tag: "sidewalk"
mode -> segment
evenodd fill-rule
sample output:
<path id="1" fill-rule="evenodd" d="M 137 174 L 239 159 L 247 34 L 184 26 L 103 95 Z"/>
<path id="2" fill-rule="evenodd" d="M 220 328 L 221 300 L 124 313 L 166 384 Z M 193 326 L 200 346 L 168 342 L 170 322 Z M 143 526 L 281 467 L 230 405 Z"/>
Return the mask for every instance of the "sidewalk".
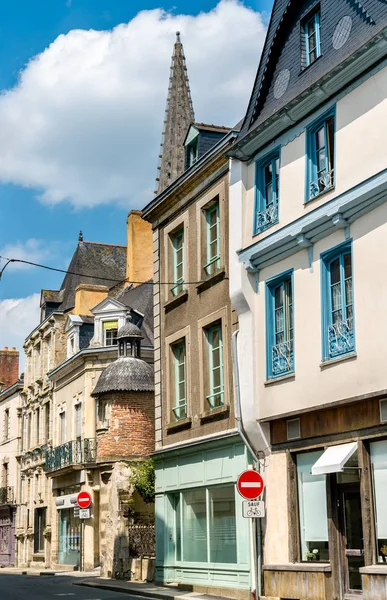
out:
<path id="1" fill-rule="evenodd" d="M 140 583 L 100 578 L 96 578 L 91 581 L 85 580 L 73 582 L 73 585 L 84 586 L 118 592 L 160 600 L 173 600 L 192 599 L 199 600 L 203 599 L 208 600 L 225 600 L 225 597 L 210 595 L 204 593 L 184 591 L 173 585 L 166 587 L 162 586 L 158 586 L 152 583 Z"/>
<path id="2" fill-rule="evenodd" d="M 2 574 L 15 575 L 42 576 L 63 576 L 79 578 L 95 578 L 99 577 L 100 573 L 99 569 L 91 572 L 86 572 L 74 571 L 45 569 L 33 568 L 23 568 L 9 567 L 1 568 L 0 566 L 0 577 Z"/>

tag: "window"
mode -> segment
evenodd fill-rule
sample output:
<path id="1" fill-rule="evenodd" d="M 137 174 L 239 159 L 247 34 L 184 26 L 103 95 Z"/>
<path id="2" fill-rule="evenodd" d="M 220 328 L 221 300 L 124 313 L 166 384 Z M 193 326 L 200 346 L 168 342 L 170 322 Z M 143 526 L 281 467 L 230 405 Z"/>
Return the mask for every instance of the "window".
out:
<path id="1" fill-rule="evenodd" d="M 9 408 L 6 408 L 4 412 L 4 439 L 7 440 L 9 439 L 9 426 L 10 422 L 9 418 L 10 414 L 9 412 Z"/>
<path id="2" fill-rule="evenodd" d="M 195 140 L 189 144 L 187 148 L 188 154 L 188 167 L 190 167 L 194 164 L 195 164 L 198 159 L 198 138 L 195 139 L 197 140 Z"/>
<path id="3" fill-rule="evenodd" d="M 330 111 L 307 129 L 307 163 L 308 167 L 307 180 L 307 200 L 314 199 L 320 194 L 333 188 L 335 181 L 334 175 L 335 141 L 335 119 L 334 112 Z"/>
<path id="4" fill-rule="evenodd" d="M 61 412 L 59 416 L 60 418 L 60 444 L 64 444 L 66 440 L 66 416 L 64 411 L 62 412 Z"/>
<path id="5" fill-rule="evenodd" d="M 208 357 L 208 379 L 206 399 L 210 409 L 213 409 L 224 405 L 224 389 L 223 366 L 223 354 L 222 331 L 221 321 L 204 330 L 207 343 Z"/>
<path id="6" fill-rule="evenodd" d="M 34 552 L 36 553 L 40 552 L 44 552 L 44 532 L 46 525 L 46 508 L 39 508 L 35 509 L 34 518 Z"/>
<path id="7" fill-rule="evenodd" d="M 104 323 L 103 321 L 104 337 L 104 345 L 106 346 L 110 346 L 117 345 L 118 322 L 119 321 L 105 321 Z"/>
<path id="8" fill-rule="evenodd" d="M 220 225 L 219 200 L 203 211 L 205 212 L 206 230 L 206 263 L 204 267 L 205 272 L 208 276 L 214 273 L 220 268 Z"/>
<path id="9" fill-rule="evenodd" d="M 8 487 L 9 479 L 9 475 L 8 462 L 4 462 L 2 466 L 2 487 L 6 488 Z"/>
<path id="10" fill-rule="evenodd" d="M 40 408 L 37 408 L 36 411 L 35 415 L 36 421 L 36 444 L 38 445 L 40 441 Z"/>
<path id="11" fill-rule="evenodd" d="M 48 403 L 46 403 L 45 408 L 45 441 L 47 442 L 50 438 L 50 404 Z"/>
<path id="12" fill-rule="evenodd" d="M 267 311 L 267 374 L 268 378 L 272 378 L 294 372 L 293 317 L 293 308 L 292 273 L 288 272 L 267 283 L 266 293 Z"/>
<path id="13" fill-rule="evenodd" d="M 353 307 L 352 260 L 351 243 L 347 243 L 322 256 L 323 312 L 323 360 L 328 360 L 355 350 L 355 345 Z"/>
<path id="14" fill-rule="evenodd" d="M 173 279 L 174 283 L 171 289 L 173 295 L 176 296 L 183 291 L 184 277 L 184 229 L 181 229 L 172 235 L 173 255 Z"/>
<path id="15" fill-rule="evenodd" d="M 80 440 L 82 436 L 82 405 L 80 404 L 76 404 L 75 407 L 75 428 L 76 440 Z"/>
<path id="16" fill-rule="evenodd" d="M 297 455 L 297 468 L 298 490 L 300 532 L 301 550 L 301 559 L 305 561 L 309 560 L 324 561 L 329 561 L 328 534 L 327 505 L 326 498 L 326 482 L 325 475 L 311 475 L 311 469 L 313 465 L 323 453 L 321 450 L 316 452 L 309 452 Z"/>
<path id="17" fill-rule="evenodd" d="M 186 348 L 185 339 L 171 345 L 171 348 L 173 357 L 174 383 L 174 404 L 172 410 L 175 420 L 183 419 L 187 417 L 187 398 L 186 365 Z"/>
<path id="18" fill-rule="evenodd" d="M 377 556 L 378 562 L 387 562 L 387 512 L 385 508 L 385 501 L 387 494 L 387 440 L 375 442 L 370 443 L 370 452 L 372 469 L 374 493 L 375 518 L 376 522 L 377 552 Z"/>
<path id="19" fill-rule="evenodd" d="M 32 413 L 28 413 L 27 420 L 27 445 L 26 449 L 29 450 L 31 447 L 31 425 L 32 425 L 31 421 L 32 417 Z"/>
<path id="20" fill-rule="evenodd" d="M 320 25 L 320 12 L 316 11 L 311 17 L 309 17 L 302 22 L 302 29 L 303 45 L 304 54 L 302 58 L 302 64 L 304 68 L 314 63 L 321 55 Z"/>
<path id="21" fill-rule="evenodd" d="M 179 562 L 212 563 L 233 564 L 237 563 L 236 527 L 235 504 L 235 486 L 224 486 L 205 489 L 188 490 L 178 494 L 174 494 L 171 498 L 174 513 L 172 526 L 173 536 L 175 540 L 175 560 Z"/>
<path id="22" fill-rule="evenodd" d="M 258 162 L 256 166 L 256 193 L 255 216 L 255 229 L 254 233 L 257 234 L 278 222 L 279 188 L 280 153 L 278 149 L 269 156 Z"/>

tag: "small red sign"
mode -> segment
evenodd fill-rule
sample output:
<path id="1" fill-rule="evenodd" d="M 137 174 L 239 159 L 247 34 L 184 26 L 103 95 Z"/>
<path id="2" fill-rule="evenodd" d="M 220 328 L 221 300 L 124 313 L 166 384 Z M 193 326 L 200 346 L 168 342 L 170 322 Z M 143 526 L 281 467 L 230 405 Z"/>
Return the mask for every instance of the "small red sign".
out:
<path id="1" fill-rule="evenodd" d="M 89 507 L 92 501 L 91 496 L 88 492 L 84 491 L 83 491 L 78 494 L 77 499 L 77 503 L 80 508 L 85 509 Z"/>
<path id="2" fill-rule="evenodd" d="M 251 470 L 246 470 L 239 475 L 237 483 L 237 488 L 239 493 L 242 497 L 246 499 L 251 500 L 258 498 L 263 493 L 264 487 L 264 482 L 261 476 L 257 471 Z"/>

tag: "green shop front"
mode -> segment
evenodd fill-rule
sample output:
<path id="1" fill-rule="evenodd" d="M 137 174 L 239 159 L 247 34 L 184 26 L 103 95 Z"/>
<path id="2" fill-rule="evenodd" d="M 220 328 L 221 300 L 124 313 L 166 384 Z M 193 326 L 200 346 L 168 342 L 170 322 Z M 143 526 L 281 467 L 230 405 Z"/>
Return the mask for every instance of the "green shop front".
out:
<path id="1" fill-rule="evenodd" d="M 246 449 L 238 435 L 214 441 L 161 451 L 155 455 L 156 473 L 156 582 L 174 582 L 199 586 L 213 586 L 219 588 L 251 589 L 250 564 L 251 527 L 250 520 L 242 518 L 242 500 L 236 489 L 237 476 L 248 467 L 248 458 Z"/>

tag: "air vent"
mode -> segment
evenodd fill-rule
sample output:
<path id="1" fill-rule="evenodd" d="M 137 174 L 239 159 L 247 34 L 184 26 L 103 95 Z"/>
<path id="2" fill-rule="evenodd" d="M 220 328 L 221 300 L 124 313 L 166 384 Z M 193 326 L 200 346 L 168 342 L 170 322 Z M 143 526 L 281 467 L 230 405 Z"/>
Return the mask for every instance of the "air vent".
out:
<path id="1" fill-rule="evenodd" d="M 383 422 L 387 422 L 387 399 L 383 400 L 380 400 L 380 421 Z"/>
<path id="2" fill-rule="evenodd" d="M 286 422 L 287 426 L 287 440 L 293 440 L 298 439 L 301 437 L 300 426 L 300 420 L 301 419 L 297 418 L 295 419 L 291 419 Z"/>

